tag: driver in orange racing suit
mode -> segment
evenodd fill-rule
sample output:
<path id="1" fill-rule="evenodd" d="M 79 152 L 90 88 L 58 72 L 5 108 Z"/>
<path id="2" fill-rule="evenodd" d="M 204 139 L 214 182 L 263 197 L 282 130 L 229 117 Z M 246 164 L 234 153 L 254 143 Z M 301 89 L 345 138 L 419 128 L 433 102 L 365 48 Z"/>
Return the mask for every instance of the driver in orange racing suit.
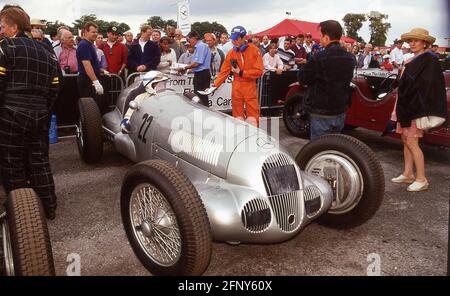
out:
<path id="1" fill-rule="evenodd" d="M 256 80 L 262 76 L 264 67 L 260 51 L 257 47 L 252 44 L 246 44 L 244 38 L 247 34 L 246 30 L 241 26 L 236 26 L 231 33 L 231 39 L 234 47 L 227 55 L 220 72 L 216 78 L 213 87 L 219 87 L 227 78 L 232 71 L 234 78 L 232 88 L 232 109 L 233 117 L 242 120 L 259 127 L 260 111 L 257 93 L 257 85 Z"/>

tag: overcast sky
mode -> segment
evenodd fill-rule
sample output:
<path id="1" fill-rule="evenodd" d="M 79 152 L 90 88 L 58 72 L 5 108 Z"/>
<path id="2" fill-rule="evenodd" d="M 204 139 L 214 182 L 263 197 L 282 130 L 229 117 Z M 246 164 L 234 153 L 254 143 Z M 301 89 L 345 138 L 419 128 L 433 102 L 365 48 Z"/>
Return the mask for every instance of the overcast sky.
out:
<path id="1" fill-rule="evenodd" d="M 438 43 L 442 46 L 447 46 L 447 41 L 443 39 L 450 36 L 450 25 L 448 21 L 448 0 L 337 0 L 238 0 L 211 1 L 207 0 L 190 0 L 192 22 L 199 21 L 216 21 L 222 24 L 229 30 L 235 25 L 242 25 L 254 33 L 264 30 L 271 27 L 287 17 L 285 12 L 291 12 L 290 18 L 314 22 L 318 22 L 328 19 L 335 19 L 341 21 L 345 13 L 367 13 L 371 11 L 377 11 L 389 15 L 388 21 L 393 25 L 388 35 L 388 43 L 414 27 L 423 27 L 429 30 L 432 35 L 438 38 Z M 7 3 L 16 3 L 22 6 L 32 17 L 53 21 L 58 20 L 70 24 L 82 14 L 95 14 L 101 19 L 128 23 L 136 33 L 140 25 L 151 16 L 157 15 L 167 19 L 177 19 L 177 0 L 52 0 L 14 0 L 12 1 L 0 1 L 1 6 Z M 359 33 L 367 41 L 369 37 L 369 31 L 367 23 Z"/>

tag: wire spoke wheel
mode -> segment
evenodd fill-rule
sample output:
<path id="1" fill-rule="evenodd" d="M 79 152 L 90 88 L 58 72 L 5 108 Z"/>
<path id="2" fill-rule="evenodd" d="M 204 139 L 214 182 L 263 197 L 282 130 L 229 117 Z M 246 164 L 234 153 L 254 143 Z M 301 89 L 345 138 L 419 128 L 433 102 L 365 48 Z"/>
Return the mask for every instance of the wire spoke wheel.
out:
<path id="1" fill-rule="evenodd" d="M 134 189 L 130 202 L 130 212 L 131 222 L 134 230 L 134 234 L 140 245 L 147 255 L 159 265 L 164 266 L 172 266 L 179 260 L 181 253 L 181 241 L 180 232 L 175 214 L 167 200 L 160 191 L 150 184 L 144 184 Z"/>
<path id="2" fill-rule="evenodd" d="M 167 162 L 160 160 L 151 160 L 133 166 L 124 178 L 121 193 L 121 209 L 122 219 L 127 236 L 134 253 L 144 266 L 154 275 L 171 276 L 193 276 L 203 274 L 209 265 L 211 257 L 211 231 L 207 214 L 201 199 L 194 186 L 182 171 Z"/>

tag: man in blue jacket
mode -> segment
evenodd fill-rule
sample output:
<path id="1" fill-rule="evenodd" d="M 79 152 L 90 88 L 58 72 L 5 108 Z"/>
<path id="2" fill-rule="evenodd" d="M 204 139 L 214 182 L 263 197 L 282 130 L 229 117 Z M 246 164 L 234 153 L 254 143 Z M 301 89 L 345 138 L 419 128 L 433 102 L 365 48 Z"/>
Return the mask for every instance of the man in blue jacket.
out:
<path id="1" fill-rule="evenodd" d="M 133 43 L 130 48 L 128 56 L 128 68 L 130 73 L 141 72 L 147 72 L 156 69 L 160 62 L 161 57 L 161 53 L 160 48 L 158 44 L 150 40 L 152 29 L 150 25 L 145 25 L 141 27 L 141 38 Z"/>
<path id="2" fill-rule="evenodd" d="M 322 135 L 326 134 L 341 133 L 345 123 L 345 117 L 350 101 L 351 88 L 350 83 L 353 77 L 353 71 L 356 65 L 356 61 L 352 54 L 348 52 L 339 45 L 343 30 L 340 24 L 332 19 L 324 22 L 320 23 L 321 35 L 321 45 L 324 49 L 311 57 L 303 70 L 299 72 L 299 80 L 302 85 L 307 86 L 307 92 L 304 105 L 307 112 L 309 112 L 311 123 L 311 140 L 315 140 Z"/>

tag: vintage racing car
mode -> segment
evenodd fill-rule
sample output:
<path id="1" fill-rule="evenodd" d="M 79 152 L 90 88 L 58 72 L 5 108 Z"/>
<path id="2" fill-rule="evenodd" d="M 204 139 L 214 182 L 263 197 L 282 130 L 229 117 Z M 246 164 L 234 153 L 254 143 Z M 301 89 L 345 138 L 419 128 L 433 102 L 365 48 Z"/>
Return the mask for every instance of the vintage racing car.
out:
<path id="1" fill-rule="evenodd" d="M 55 272 L 51 244 L 44 211 L 37 195 L 32 189 L 20 189 L 11 192 L 7 198 L 5 204 L 5 211 L 0 213 L 0 237 L 2 243 L 0 249 L 0 276 L 54 276 Z"/>
<path id="2" fill-rule="evenodd" d="M 118 152 L 137 164 L 131 168 L 124 178 L 121 191 L 121 213 L 124 227 L 131 245 L 137 257 L 153 275 L 202 275 L 210 263 L 212 240 L 233 244 L 245 243 L 260 244 L 279 243 L 293 238 L 310 223 L 317 219 L 330 227 L 345 228 L 358 226 L 369 220 L 378 210 L 384 195 L 384 173 L 374 154 L 364 143 L 347 136 L 329 135 L 305 146 L 295 159 L 278 146 L 278 142 L 264 131 L 215 110 L 211 110 L 196 103 L 195 95 L 188 93 L 184 96 L 167 87 L 170 78 L 154 70 L 146 74 L 142 81 L 137 81 L 121 92 L 114 110 L 102 116 L 93 98 L 79 98 L 80 119 L 77 128 L 77 140 L 81 157 L 87 164 L 101 161 L 104 139 L 111 141 Z M 133 109 L 128 132 L 122 129 L 121 124 L 128 109 Z"/>
<path id="3" fill-rule="evenodd" d="M 378 69 L 369 69 L 357 71 L 353 80 L 354 88 L 352 95 L 351 105 L 347 112 L 346 124 L 348 128 L 362 127 L 367 129 L 385 133 L 393 111 L 397 97 L 397 90 L 395 82 L 398 75 L 387 71 Z M 309 119 L 307 114 L 303 109 L 302 105 L 305 89 L 297 83 L 291 85 L 286 97 L 283 113 L 283 119 L 286 127 L 291 134 L 298 137 L 309 138 Z M 447 126 L 442 126 L 426 132 L 423 139 L 424 143 L 446 147 L 450 147 L 450 128 Z M 447 90 L 447 106 L 448 114 L 450 114 L 450 71 L 444 72 Z M 387 131 L 389 136 L 398 137 L 396 133 L 392 131 Z"/>

